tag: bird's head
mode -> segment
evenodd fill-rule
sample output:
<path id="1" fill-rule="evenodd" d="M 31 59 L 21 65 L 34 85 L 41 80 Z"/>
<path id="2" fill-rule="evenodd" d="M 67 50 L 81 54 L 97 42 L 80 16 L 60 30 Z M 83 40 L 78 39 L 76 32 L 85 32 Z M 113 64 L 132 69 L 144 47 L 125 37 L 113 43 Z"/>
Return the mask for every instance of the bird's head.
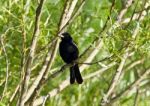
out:
<path id="1" fill-rule="evenodd" d="M 65 41 L 72 41 L 72 37 L 71 36 L 68 32 L 65 32 L 61 34 L 61 39 Z"/>

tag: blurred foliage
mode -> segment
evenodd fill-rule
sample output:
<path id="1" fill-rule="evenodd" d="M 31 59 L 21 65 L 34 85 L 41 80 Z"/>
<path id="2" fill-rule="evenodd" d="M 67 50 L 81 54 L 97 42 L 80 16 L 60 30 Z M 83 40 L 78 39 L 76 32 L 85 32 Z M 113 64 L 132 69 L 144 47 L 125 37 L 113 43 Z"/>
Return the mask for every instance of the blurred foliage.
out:
<path id="1" fill-rule="evenodd" d="M 22 56 L 23 50 L 27 55 L 31 42 L 33 33 L 35 17 L 35 11 L 38 4 L 38 0 L 0 0 L 0 37 L 3 37 L 4 45 L 8 56 L 9 66 L 9 74 L 8 87 L 6 95 L 2 101 L 0 101 L 0 106 L 6 106 L 17 85 L 19 84 L 21 76 L 20 75 Z M 105 37 L 107 35 L 99 35 L 104 37 L 104 41 L 104 45 L 97 55 L 93 61 L 97 61 L 109 56 L 111 54 L 115 54 L 114 58 L 103 63 L 106 65 L 112 61 L 116 61 L 119 63 L 121 57 L 129 44 L 132 42 L 130 50 L 134 55 L 128 58 L 124 69 L 135 61 L 140 59 L 144 59 L 143 63 L 134 67 L 126 72 L 125 72 L 124 76 L 120 81 L 115 90 L 118 93 L 123 90 L 136 79 L 137 75 L 135 74 L 136 70 L 140 74 L 150 67 L 150 30 L 150 14 L 148 14 L 141 23 L 136 20 L 132 21 L 127 28 L 125 28 L 126 24 L 124 24 L 120 27 L 116 28 L 113 32 L 109 37 Z M 77 44 L 81 55 L 88 46 L 92 45 L 92 50 L 94 46 L 92 42 L 98 35 L 102 29 L 106 21 L 108 16 L 110 15 L 110 19 L 106 28 L 106 32 L 115 23 L 118 14 L 122 8 L 121 0 L 116 0 L 114 9 L 112 11 L 111 16 L 109 11 L 111 4 L 113 0 L 86 0 L 86 1 L 81 13 L 76 17 L 68 28 L 68 33 L 69 31 Z M 89 79 L 86 79 L 82 85 L 75 84 L 68 87 L 54 97 L 49 99 L 46 103 L 47 106 L 88 106 L 98 106 L 101 98 L 105 93 L 118 65 L 111 68 L 102 74 Z M 60 18 L 63 8 L 65 0 L 46 0 L 42 11 L 42 15 L 40 23 L 40 35 L 37 46 L 36 54 L 40 54 L 34 60 L 34 65 L 40 64 L 33 70 L 31 79 L 33 80 L 38 73 L 41 67 L 42 63 L 47 51 L 46 49 L 41 52 L 41 48 L 45 47 L 48 43 L 56 34 L 57 29 Z M 48 81 L 42 90 L 40 95 L 45 95 L 49 91 L 57 87 L 64 80 L 68 77 L 69 73 L 68 69 L 62 73 L 54 79 Z M 141 106 L 150 106 L 149 96 L 150 98 L 150 84 L 148 85 L 141 85 L 139 89 L 140 93 L 139 92 L 138 105 Z M 2 45 L 0 45 L 0 96 L 2 93 L 4 88 L 4 84 L 6 75 L 6 65 L 5 54 L 2 48 Z M 133 105 L 136 92 L 134 91 L 122 97 L 118 101 L 114 103 L 117 106 L 126 106 Z M 83 76 L 87 75 L 98 70 L 102 68 L 102 66 L 98 64 L 92 65 L 82 73 Z M 59 68 L 65 63 L 60 59 L 59 52 L 51 69 Z M 125 18 L 130 18 L 134 10 L 137 0 L 136 0 L 129 9 L 124 17 Z M 140 30 L 135 40 L 132 39 L 132 35 L 138 23 Z M 137 12 L 142 10 L 142 1 L 139 0 L 139 3 L 136 9 Z M 23 34 L 25 31 L 25 47 L 22 51 L 23 38 Z M 91 54 L 88 53 L 80 60 L 83 61 Z M 17 99 L 14 102 L 14 106 L 15 106 Z M 150 80 L 146 79 L 148 83 Z"/>

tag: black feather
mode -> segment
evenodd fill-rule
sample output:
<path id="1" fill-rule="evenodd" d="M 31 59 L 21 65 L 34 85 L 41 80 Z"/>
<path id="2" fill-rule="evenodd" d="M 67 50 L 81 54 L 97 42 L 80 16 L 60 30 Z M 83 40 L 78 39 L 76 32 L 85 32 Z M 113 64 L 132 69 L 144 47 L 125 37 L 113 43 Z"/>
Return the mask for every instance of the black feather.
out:
<path id="1" fill-rule="evenodd" d="M 78 58 L 79 52 L 77 47 L 73 41 L 72 38 L 69 33 L 66 32 L 62 34 L 63 36 L 61 39 L 63 40 L 60 42 L 59 49 L 60 55 L 64 61 L 64 62 L 68 63 L 68 64 L 73 62 L 74 61 Z M 78 64 L 73 65 L 75 66 L 70 67 L 70 82 L 72 85 L 75 81 L 76 80 L 80 85 L 83 81 L 82 76 L 81 77 L 80 71 L 78 65 Z"/>

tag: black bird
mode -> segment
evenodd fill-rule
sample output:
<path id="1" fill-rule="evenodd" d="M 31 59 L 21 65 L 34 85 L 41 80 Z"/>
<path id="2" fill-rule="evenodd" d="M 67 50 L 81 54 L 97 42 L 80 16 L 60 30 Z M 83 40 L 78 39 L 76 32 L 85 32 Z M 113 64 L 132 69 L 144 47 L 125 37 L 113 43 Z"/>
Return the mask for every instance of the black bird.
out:
<path id="1" fill-rule="evenodd" d="M 60 55 L 64 61 L 65 62 L 68 64 L 71 63 L 77 59 L 79 54 L 79 51 L 77 47 L 73 41 L 72 38 L 69 33 L 65 32 L 66 33 L 62 33 L 61 39 L 62 41 L 60 42 L 59 49 Z M 79 65 L 75 63 L 74 65 L 70 67 L 70 82 L 72 85 L 75 81 L 76 80 L 78 84 L 81 84 L 83 81 L 82 77 L 80 73 L 80 71 L 78 66 Z"/>

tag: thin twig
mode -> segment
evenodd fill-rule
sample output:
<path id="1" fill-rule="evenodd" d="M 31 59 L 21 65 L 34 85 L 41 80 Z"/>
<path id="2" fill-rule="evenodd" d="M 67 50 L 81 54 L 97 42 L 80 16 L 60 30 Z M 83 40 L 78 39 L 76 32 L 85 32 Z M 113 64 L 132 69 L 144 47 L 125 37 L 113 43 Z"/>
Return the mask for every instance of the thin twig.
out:
<path id="1" fill-rule="evenodd" d="M 113 0 L 112 3 L 111 8 L 110 6 L 109 14 L 103 27 L 101 31 L 99 31 L 98 35 L 99 37 L 96 37 L 92 42 L 92 44 L 93 44 L 99 40 L 100 39 L 100 36 L 102 33 L 103 31 L 104 33 L 105 28 L 106 30 L 107 24 L 108 22 L 112 13 L 113 8 L 115 4 L 115 0 Z M 93 46 L 91 45 L 89 45 L 79 57 L 80 58 L 84 56 L 87 52 L 88 50 L 89 52 L 89 49 Z"/>
<path id="2" fill-rule="evenodd" d="M 83 62 L 74 62 L 78 64 L 79 64 L 92 65 L 97 64 L 106 60 L 110 59 L 114 57 L 114 55 L 112 55 L 110 56 L 105 58 L 95 62 L 85 63 L 86 62 L 81 63 Z"/>
<path id="3" fill-rule="evenodd" d="M 108 63 L 107 67 L 105 67 L 99 70 L 89 74 L 88 75 L 84 77 L 84 79 L 88 79 L 96 76 L 96 75 L 100 75 L 101 74 L 112 67 L 118 64 L 115 62 L 113 62 L 109 64 Z"/>
<path id="4" fill-rule="evenodd" d="M 20 85 L 20 83 L 19 83 L 14 91 L 12 96 L 10 97 L 8 105 L 9 106 L 13 105 L 11 104 L 19 91 Z"/>
<path id="5" fill-rule="evenodd" d="M 137 11 L 134 13 L 141 13 L 141 12 L 150 10 L 150 6 L 146 6 L 148 7 L 143 8 L 143 10 Z"/>
<path id="6" fill-rule="evenodd" d="M 6 64 L 6 75 L 5 82 L 4 89 L 2 93 L 1 100 L 2 102 L 4 95 L 5 97 L 5 93 L 7 92 L 8 85 L 9 71 L 9 62 L 7 52 L 4 44 L 3 37 L 2 35 L 0 38 L 0 40 L 2 47 L 3 52 L 4 52 Z"/>
<path id="7" fill-rule="evenodd" d="M 144 9 L 140 11 L 138 12 L 140 13 L 135 13 L 133 16 L 132 20 L 137 20 L 140 14 L 142 14 L 143 18 L 144 16 L 145 18 L 146 12 L 147 14 L 150 8 L 149 8 L 145 10 Z M 131 19 L 132 18 L 127 18 L 123 19 L 122 23 L 129 23 Z M 149 6 L 150 7 L 147 3 L 147 6 L 145 6 L 145 8 L 148 7 Z"/>
<path id="8" fill-rule="evenodd" d="M 136 94 L 134 100 L 134 102 L 133 106 L 137 106 L 138 105 L 138 101 L 139 91 L 139 87 L 140 89 L 139 85 L 137 85 Z M 139 69 L 135 68 L 136 69 L 135 74 L 136 80 L 140 78 L 140 75 L 138 74 L 138 70 Z"/>

